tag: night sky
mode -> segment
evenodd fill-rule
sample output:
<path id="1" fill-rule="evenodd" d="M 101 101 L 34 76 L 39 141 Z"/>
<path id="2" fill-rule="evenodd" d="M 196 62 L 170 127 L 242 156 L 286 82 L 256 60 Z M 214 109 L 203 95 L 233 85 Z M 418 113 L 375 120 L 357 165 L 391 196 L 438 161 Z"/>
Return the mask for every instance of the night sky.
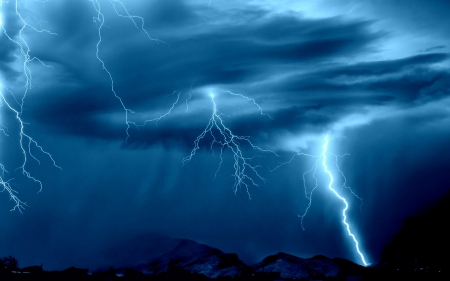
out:
<path id="1" fill-rule="evenodd" d="M 303 178 L 320 157 L 326 134 L 329 140 L 327 159 L 336 180 L 334 186 L 349 201 L 348 220 L 367 261 L 372 264 L 378 262 L 383 247 L 400 227 L 402 220 L 447 191 L 450 185 L 450 73 L 449 69 L 450 53 L 450 2 L 443 0 L 297 0 L 226 1 L 220 0 L 123 0 L 130 15 L 142 17 L 146 34 L 140 18 L 134 17 L 135 26 L 118 1 L 18 1 L 18 11 L 28 26 L 20 33 L 23 23 L 15 10 L 16 1 L 1 1 L 0 60 L 1 122 L 7 135 L 0 135 L 0 161 L 8 172 L 2 176 L 28 205 L 22 212 L 10 210 L 15 206 L 7 192 L 0 193 L 0 256 L 13 255 L 24 266 L 43 263 L 45 269 L 63 269 L 71 266 L 95 268 L 101 261 L 101 253 L 141 234 L 155 232 L 178 238 L 188 238 L 238 255 L 245 263 L 256 263 L 269 254 L 285 252 L 302 257 L 317 255 L 346 258 L 362 264 L 343 225 L 341 215 L 344 205 L 327 187 L 329 179 L 319 160 L 316 172 L 317 185 L 302 226 L 300 217 L 308 206 L 304 185 L 310 190 L 315 186 L 310 172 Z M 225 147 L 220 161 L 220 145 L 216 143 L 211 149 L 212 134 L 206 134 L 191 160 L 183 165 L 182 160 L 191 154 L 196 139 L 208 125 L 213 112 L 213 99 L 220 118 L 233 134 L 245 137 L 262 150 L 255 149 L 244 139 L 239 140 L 241 152 L 261 178 L 247 167 L 246 173 L 257 185 L 235 186 L 233 149 Z M 33 145 L 28 153 L 28 139 L 23 140 L 27 159 L 26 170 L 43 184 L 41 193 L 39 184 L 26 177 L 20 168 L 24 160 L 20 144 L 20 126 L 7 102 L 17 111 L 25 92 L 24 57 L 20 52 L 27 41 L 30 58 L 40 58 L 27 63 L 33 81 L 23 105 L 24 132 L 38 142 L 63 170 L 56 168 L 49 157 Z M 346 178 L 346 185 L 363 200 L 363 204 L 344 187 L 344 179 L 335 167 L 334 158 Z M 288 164 L 272 169 L 292 158 L 298 152 L 318 157 L 298 155 Z M 107 70 L 114 81 L 115 96 Z M 104 19 L 96 11 L 99 7 Z"/>

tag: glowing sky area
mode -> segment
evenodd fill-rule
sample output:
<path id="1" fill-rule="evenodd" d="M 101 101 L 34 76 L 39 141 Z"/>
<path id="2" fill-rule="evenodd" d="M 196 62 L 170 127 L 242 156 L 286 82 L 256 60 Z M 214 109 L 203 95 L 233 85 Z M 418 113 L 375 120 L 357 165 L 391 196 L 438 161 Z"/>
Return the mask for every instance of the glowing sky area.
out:
<path id="1" fill-rule="evenodd" d="M 192 239 L 238 255 L 245 263 L 252 264 L 271 254 L 284 252 L 307 258 L 319 254 L 331 257 L 341 257 L 363 264 L 342 220 L 343 203 L 329 188 L 330 172 L 333 176 L 333 188 L 348 201 L 347 219 L 368 265 L 377 263 L 383 247 L 400 227 L 402 220 L 450 188 L 450 75 L 449 66 L 450 2 L 443 0 L 339 0 L 289 1 L 181 0 L 123 1 L 126 11 L 117 0 L 43 1 L 0 0 L 0 122 L 7 134 L 0 134 L 0 162 L 8 172 L 1 176 L 28 206 L 22 212 L 10 211 L 15 205 L 6 191 L 0 194 L 0 257 L 11 255 L 19 259 L 19 266 L 42 264 L 48 270 L 74 266 L 92 268 L 109 261 L 103 253 L 141 234 L 160 233 L 171 237 Z M 21 118 L 25 130 L 52 158 L 35 147 L 30 149 L 25 169 L 43 185 L 25 176 L 21 169 L 23 154 L 20 145 L 20 125 L 15 117 L 26 91 Z M 218 120 L 233 133 L 226 136 L 217 131 L 205 135 L 191 160 L 183 164 L 194 148 L 196 140 L 212 119 Z M 316 184 L 310 208 L 304 187 L 313 188 L 315 183 L 312 177 L 302 178 L 317 163 Z M 26 90 L 23 47 L 26 41 L 29 50 L 28 67 L 33 86 Z M 303 155 L 322 155 L 326 134 L 329 171 L 316 158 Z M 236 166 L 240 171 L 247 185 L 236 185 Z M 247 163 L 236 161 L 236 149 L 231 140 L 239 142 L 239 153 Z M 344 184 L 363 199 L 363 203 L 344 188 Z M 333 164 L 332 155 L 348 155 L 336 158 L 339 169 Z"/>

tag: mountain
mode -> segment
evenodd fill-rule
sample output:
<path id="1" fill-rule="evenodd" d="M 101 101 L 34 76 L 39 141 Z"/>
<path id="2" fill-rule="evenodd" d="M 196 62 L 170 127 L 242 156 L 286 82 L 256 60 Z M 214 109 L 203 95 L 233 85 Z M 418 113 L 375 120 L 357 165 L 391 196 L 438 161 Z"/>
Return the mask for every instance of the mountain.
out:
<path id="1" fill-rule="evenodd" d="M 256 272 L 275 273 L 280 273 L 280 277 L 286 279 L 310 279 L 333 278 L 343 276 L 363 276 L 366 271 L 366 268 L 344 259 L 333 259 L 320 255 L 307 259 L 301 258 L 288 254 L 280 252 L 279 254 L 268 256 L 260 262 L 251 266 Z"/>
<path id="2" fill-rule="evenodd" d="M 301 258 L 288 254 L 280 252 L 279 254 L 269 256 L 251 267 L 257 272 L 279 272 L 281 278 L 290 278 L 295 279 L 321 277 L 335 277 L 338 275 L 339 269 L 338 265 L 329 258 L 322 256 L 318 256 L 308 259 Z"/>
<path id="3" fill-rule="evenodd" d="M 132 271 L 147 275 L 183 276 L 191 274 L 197 274 L 198 280 L 203 275 L 209 278 L 245 276 L 258 276 L 262 278 L 276 279 L 275 277 L 286 279 L 315 279 L 357 277 L 367 275 L 368 269 L 344 259 L 332 259 L 320 255 L 305 259 L 281 252 L 267 257 L 250 267 L 242 262 L 235 253 L 225 253 L 216 248 L 187 239 L 175 239 L 159 234 L 151 233 L 138 236 L 120 245 L 109 249 L 103 253 L 106 263 L 100 271 L 105 271 L 111 267 L 115 267 L 115 272 L 124 275 Z"/>
<path id="4" fill-rule="evenodd" d="M 204 244 L 201 244 L 191 240 L 183 239 L 179 243 L 174 249 L 162 255 L 154 260 L 149 264 L 145 264 L 135 267 L 134 269 L 150 275 L 163 273 L 175 268 L 185 270 L 194 273 L 203 274 L 209 278 L 225 277 L 227 276 L 231 277 L 239 275 L 243 272 L 248 272 L 252 269 L 241 261 L 236 254 L 227 254 L 217 249 Z"/>
<path id="5" fill-rule="evenodd" d="M 118 268 L 130 268 L 140 264 L 149 263 L 157 257 L 172 250 L 180 243 L 181 239 L 174 239 L 158 233 L 147 233 L 135 237 L 117 246 L 112 247 L 102 252 L 103 266 L 97 271 L 102 271 L 111 267 Z"/>

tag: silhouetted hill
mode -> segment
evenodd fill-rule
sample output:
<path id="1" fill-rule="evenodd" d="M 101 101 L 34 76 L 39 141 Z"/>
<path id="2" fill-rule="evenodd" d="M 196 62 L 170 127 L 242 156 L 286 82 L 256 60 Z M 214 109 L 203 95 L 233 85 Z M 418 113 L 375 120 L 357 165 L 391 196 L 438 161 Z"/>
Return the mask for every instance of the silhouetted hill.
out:
<path id="1" fill-rule="evenodd" d="M 449 254 L 450 248 L 450 229 L 448 225 L 450 210 L 450 191 L 439 199 L 430 203 L 424 208 L 413 216 L 404 221 L 398 233 L 393 236 L 390 242 L 383 250 L 380 266 L 388 270 L 407 274 L 418 272 L 449 276 L 450 272 L 450 258 Z"/>
<path id="2" fill-rule="evenodd" d="M 232 277 L 238 275 L 246 271 L 251 271 L 251 269 L 240 260 L 236 254 L 230 254 L 224 253 L 218 249 L 191 240 L 183 239 L 179 243 L 174 249 L 155 259 L 150 264 L 146 264 L 135 267 L 136 270 L 144 272 L 146 274 L 160 274 L 164 272 L 168 272 L 176 268 L 194 273 L 202 274 L 210 278 L 223 277 L 227 276 Z"/>
<path id="3" fill-rule="evenodd" d="M 302 258 L 282 252 L 267 257 L 250 267 L 241 261 L 235 253 L 225 253 L 216 248 L 187 239 L 173 239 L 166 236 L 153 233 L 139 236 L 119 246 L 110 249 L 102 254 L 110 254 L 111 264 L 106 264 L 104 269 L 89 274 L 89 270 L 72 267 L 61 271 L 46 271 L 40 266 L 32 266 L 21 269 L 17 268 L 17 261 L 12 257 L 3 258 L 4 268 L 0 268 L 0 280 L 93 280 L 152 280 L 156 281 L 169 280 L 252 280 L 257 281 L 268 280 L 290 280 L 294 279 L 307 280 L 381 280 L 372 277 L 387 276 L 344 259 L 333 259 L 320 255 L 309 258 Z M 8 267 L 4 265 L 12 265 Z"/>
<path id="4" fill-rule="evenodd" d="M 280 273 L 280 278 L 291 279 L 321 279 L 343 277 L 353 276 L 362 278 L 367 273 L 367 269 L 350 261 L 342 259 L 333 259 L 320 255 L 307 259 L 301 258 L 285 253 L 279 253 L 267 257 L 260 262 L 251 267 L 257 272 L 275 272 Z"/>
<path id="5" fill-rule="evenodd" d="M 108 270 L 110 267 L 119 268 L 133 267 L 139 264 L 150 263 L 152 260 L 161 255 L 168 252 L 176 247 L 180 243 L 181 239 L 174 239 L 158 233 L 146 233 L 138 236 L 117 246 L 111 247 L 102 253 L 104 264 L 99 270 Z"/>

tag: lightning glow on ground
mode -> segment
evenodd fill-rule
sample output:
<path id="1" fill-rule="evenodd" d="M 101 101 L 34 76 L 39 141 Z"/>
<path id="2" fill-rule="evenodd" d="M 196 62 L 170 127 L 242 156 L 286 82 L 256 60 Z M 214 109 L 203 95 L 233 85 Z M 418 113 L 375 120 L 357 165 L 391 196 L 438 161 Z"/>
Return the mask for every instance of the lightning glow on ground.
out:
<path id="1" fill-rule="evenodd" d="M 30 55 L 31 51 L 29 45 L 23 36 L 25 29 L 30 29 L 35 32 L 57 35 L 43 28 L 37 28 L 26 22 L 19 11 L 18 0 L 13 2 L 16 19 L 21 23 L 21 27 L 16 36 L 10 36 L 8 32 L 8 24 L 0 17 L 0 27 L 6 38 L 17 46 L 23 59 L 22 70 L 24 81 L 23 92 L 19 103 L 13 92 L 7 89 L 4 85 L 0 84 L 0 108 L 4 105 L 6 109 L 13 113 L 18 127 L 19 135 L 18 144 L 23 156 L 22 164 L 19 168 L 24 176 L 38 184 L 40 188 L 39 193 L 42 189 L 42 182 L 30 174 L 26 168 L 29 157 L 40 163 L 37 157 L 32 154 L 32 148 L 36 149 L 50 158 L 54 166 L 61 169 L 56 163 L 51 154 L 44 150 L 42 146 L 34 139 L 30 135 L 25 132 L 25 123 L 22 117 L 25 99 L 29 90 L 32 88 L 32 74 L 28 64 L 35 61 L 46 67 L 51 67 L 36 57 Z M 12 210 L 17 210 L 22 211 L 27 204 L 17 197 L 18 192 L 11 187 L 10 182 L 14 179 L 5 180 L 5 174 L 7 171 L 4 164 L 0 163 L 1 176 L 0 177 L 0 184 L 3 188 L 9 195 L 14 204 Z M 10 2 L 0 0 L 0 7 Z M 7 137 L 6 129 L 2 127 L 2 131 Z"/>
<path id="2" fill-rule="evenodd" d="M 211 93 L 210 95 L 213 106 L 213 113 L 204 131 L 198 136 L 194 142 L 194 147 L 189 155 L 181 160 L 183 165 L 190 161 L 200 147 L 200 142 L 208 133 L 213 138 L 209 145 L 212 152 L 213 150 L 213 145 L 218 144 L 220 151 L 220 160 L 218 168 L 215 174 L 215 178 L 223 162 L 223 152 L 227 147 L 231 150 L 234 160 L 234 173 L 233 175 L 235 180 L 233 188 L 235 193 L 242 187 L 245 188 L 250 200 L 249 185 L 258 186 L 258 185 L 249 173 L 250 170 L 252 175 L 265 183 L 266 181 L 258 172 L 259 165 L 250 164 L 251 162 L 257 155 L 250 157 L 245 156 L 240 142 L 244 142 L 250 145 L 252 149 L 262 152 L 271 153 L 277 156 L 275 152 L 263 149 L 253 144 L 250 140 L 248 136 L 240 136 L 233 134 L 231 130 L 225 125 L 221 117 L 223 114 L 218 112 L 216 103 L 214 99 L 214 94 Z M 259 106 L 253 99 L 227 91 L 225 93 L 244 98 L 253 102 L 259 109 L 262 114 L 266 115 Z"/>

